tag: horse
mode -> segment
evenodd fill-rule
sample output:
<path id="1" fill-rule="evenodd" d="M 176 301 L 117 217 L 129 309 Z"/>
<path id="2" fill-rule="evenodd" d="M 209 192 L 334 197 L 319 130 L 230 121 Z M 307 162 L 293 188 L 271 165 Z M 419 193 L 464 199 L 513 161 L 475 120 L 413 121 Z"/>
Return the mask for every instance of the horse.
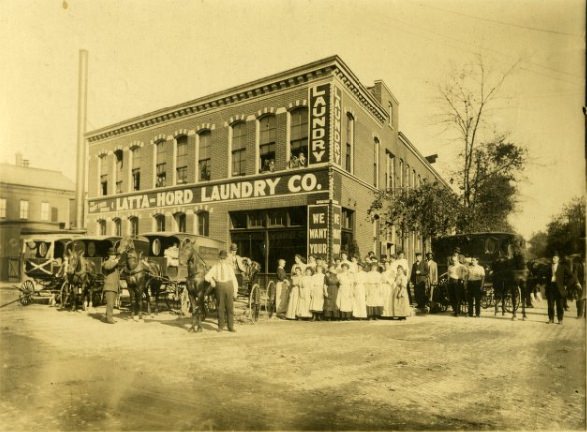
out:
<path id="1" fill-rule="evenodd" d="M 260 271 L 261 267 L 260 263 L 249 258 L 244 257 L 243 262 L 245 269 L 243 273 L 243 284 L 246 285 L 247 291 L 247 296 L 250 296 L 252 288 L 254 285 L 257 275 Z M 253 315 L 255 320 L 257 320 L 259 315 L 260 299 L 260 290 L 256 289 L 254 297 L 252 300 L 253 306 Z"/>
<path id="2" fill-rule="evenodd" d="M 493 264 L 493 281 L 496 298 L 495 309 L 495 315 L 497 315 L 498 305 L 501 301 L 502 316 L 505 314 L 505 298 L 508 291 L 511 298 L 512 316 L 512 320 L 517 320 L 517 301 L 522 306 L 522 319 L 526 320 L 526 307 L 528 298 L 527 283 L 529 273 L 524 255 L 520 246 L 514 243 L 511 255 L 505 256 L 501 255 L 497 257 Z M 518 296 L 518 289 L 520 294 Z"/>
<path id="3" fill-rule="evenodd" d="M 83 253 L 73 250 L 68 252 L 67 257 L 67 261 L 65 265 L 65 280 L 61 289 L 61 307 L 65 308 L 67 304 L 71 301 L 71 310 L 76 311 L 78 304 L 78 298 L 81 297 L 82 307 L 84 311 L 89 307 L 93 307 L 93 285 L 90 276 L 93 270 L 92 263 L 85 259 Z"/>
<path id="4" fill-rule="evenodd" d="M 158 299 L 162 282 L 159 276 L 161 276 L 161 270 L 157 264 L 142 259 L 142 253 L 138 253 L 131 242 L 126 244 L 121 243 L 120 251 L 121 255 L 120 263 L 121 263 L 122 274 L 126 281 L 130 296 L 132 319 L 136 321 L 143 319 L 143 294 L 146 298 L 147 304 L 147 313 L 152 316 L 155 316 L 151 311 L 151 299 L 155 299 L 155 313 L 158 313 Z"/>
<path id="5" fill-rule="evenodd" d="M 180 262 L 186 265 L 187 269 L 186 284 L 186 290 L 189 296 L 192 319 L 191 325 L 187 332 L 196 332 L 198 333 L 203 331 L 201 324 L 206 318 L 206 310 L 207 298 L 214 293 L 214 289 L 204 278 L 204 274 L 207 269 L 206 263 L 198 255 L 189 241 L 180 248 Z M 197 260 L 199 259 L 204 263 L 203 271 L 197 272 Z"/>

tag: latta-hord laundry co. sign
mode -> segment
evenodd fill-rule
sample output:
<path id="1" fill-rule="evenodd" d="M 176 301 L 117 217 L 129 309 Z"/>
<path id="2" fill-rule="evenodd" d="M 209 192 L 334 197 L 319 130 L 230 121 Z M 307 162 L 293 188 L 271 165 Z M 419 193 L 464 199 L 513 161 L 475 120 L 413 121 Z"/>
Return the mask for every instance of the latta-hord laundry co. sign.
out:
<path id="1" fill-rule="evenodd" d="M 309 94 L 310 107 L 309 114 L 309 137 L 308 160 L 310 165 L 332 161 L 339 166 L 341 165 L 341 123 L 342 101 L 342 93 L 339 88 L 329 83 L 309 87 Z"/>
<path id="2" fill-rule="evenodd" d="M 243 179 L 208 185 L 195 185 L 188 187 L 172 188 L 161 191 L 157 190 L 109 198 L 93 199 L 89 201 L 89 213 L 94 213 L 156 208 L 189 204 L 208 203 L 231 200 L 263 198 L 268 197 L 292 194 L 313 193 L 322 191 L 328 192 L 328 175 L 326 170 L 321 171 L 289 173 L 281 176 L 266 177 L 247 180 Z"/>

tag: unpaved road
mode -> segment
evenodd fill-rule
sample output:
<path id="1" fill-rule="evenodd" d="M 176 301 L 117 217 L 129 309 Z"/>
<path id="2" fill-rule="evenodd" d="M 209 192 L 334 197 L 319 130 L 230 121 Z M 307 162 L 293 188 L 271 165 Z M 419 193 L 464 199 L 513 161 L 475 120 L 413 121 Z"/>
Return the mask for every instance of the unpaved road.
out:
<path id="1" fill-rule="evenodd" d="M 187 334 L 188 321 L 165 312 L 140 324 L 133 322 L 123 313 L 115 326 L 100 323 L 102 307 L 94 314 L 61 312 L 43 305 L 20 306 L 16 304 L 0 309 L 1 375 L 0 429 L 5 430 L 212 430 L 216 429 L 343 430 L 486 430 L 585 429 L 585 322 L 569 316 L 564 325 L 546 325 L 545 306 L 530 310 L 528 322 L 514 321 L 488 314 L 480 319 L 456 318 L 446 315 L 414 317 L 405 322 L 392 321 L 315 323 L 309 322 L 262 321 L 254 325 L 238 324 L 236 334 L 216 333 L 214 319 L 206 323 L 204 334 Z M 0 295 L 3 304 L 9 300 L 11 293 L 3 289 Z"/>

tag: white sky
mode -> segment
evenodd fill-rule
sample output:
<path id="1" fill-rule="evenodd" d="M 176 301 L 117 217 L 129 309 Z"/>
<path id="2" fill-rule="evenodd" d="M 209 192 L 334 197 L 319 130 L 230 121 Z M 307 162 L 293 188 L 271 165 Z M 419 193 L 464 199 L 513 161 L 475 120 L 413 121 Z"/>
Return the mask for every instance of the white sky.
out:
<path id="1" fill-rule="evenodd" d="M 365 85 L 382 78 L 400 101 L 400 128 L 424 154 L 439 153 L 437 168 L 448 176 L 459 149 L 434 120 L 435 85 L 443 81 L 451 67 L 471 60 L 479 52 L 492 70 L 503 71 L 522 58 L 520 66 L 508 81 L 491 116 L 498 128 L 510 130 L 512 141 L 528 147 L 531 155 L 520 197 L 520 210 L 511 221 L 524 236 L 541 229 L 569 198 L 585 193 L 584 121 L 585 2 L 577 0 L 480 0 L 322 1 L 216 0 L 190 1 L 2 0 L 0 4 L 0 40 L 4 41 L 0 73 L 0 161 L 14 161 L 14 153 L 20 150 L 33 166 L 58 169 L 75 180 L 78 49 L 89 50 L 88 131 L 127 118 L 198 97 L 338 53 Z"/>

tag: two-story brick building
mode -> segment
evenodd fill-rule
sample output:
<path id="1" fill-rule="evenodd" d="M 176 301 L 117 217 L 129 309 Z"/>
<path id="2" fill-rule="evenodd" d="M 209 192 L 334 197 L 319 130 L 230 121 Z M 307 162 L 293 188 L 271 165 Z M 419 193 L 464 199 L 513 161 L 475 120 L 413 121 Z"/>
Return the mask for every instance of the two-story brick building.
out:
<path id="1" fill-rule="evenodd" d="M 21 235 L 51 233 L 70 228 L 73 217 L 75 193 L 75 183 L 59 172 L 29 166 L 28 161 L 23 159 L 21 154 L 17 154 L 15 164 L 0 164 L 0 280 L 19 280 L 23 274 L 20 260 L 22 248 Z"/>
<path id="2" fill-rule="evenodd" d="M 378 221 L 367 220 L 367 211 L 378 189 L 414 186 L 425 179 L 443 181 L 428 162 L 399 130 L 399 103 L 382 80 L 366 88 L 337 55 L 204 97 L 134 118 L 90 132 L 86 135 L 89 151 L 87 228 L 90 234 L 135 234 L 148 231 L 187 231 L 238 244 L 240 252 L 261 262 L 265 271 L 275 272 L 278 257 L 292 262 L 294 254 L 332 256 L 350 248 L 354 240 L 364 255 L 369 249 L 382 254 L 393 250 L 397 241 L 393 233 L 381 234 Z M 420 238 L 409 235 L 401 246 L 409 255 L 422 247 Z"/>

